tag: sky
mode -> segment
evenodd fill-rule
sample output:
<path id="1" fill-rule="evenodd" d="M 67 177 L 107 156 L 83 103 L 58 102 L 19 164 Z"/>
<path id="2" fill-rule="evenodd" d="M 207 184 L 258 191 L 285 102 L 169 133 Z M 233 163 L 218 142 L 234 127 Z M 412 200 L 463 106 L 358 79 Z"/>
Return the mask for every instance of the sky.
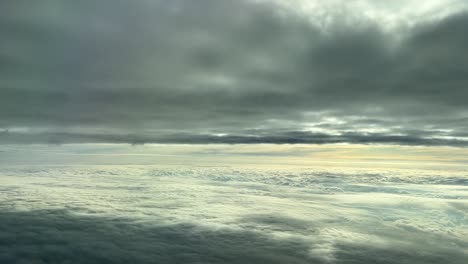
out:
<path id="1" fill-rule="evenodd" d="M 126 144 L 89 144 L 43 145 L 39 144 L 29 145 L 0 145 L 0 166 L 65 166 L 88 165 L 131 166 L 135 165 L 144 166 L 150 165 L 195 166 L 267 167 L 271 169 L 276 168 L 317 167 L 367 168 L 371 171 L 389 168 L 393 168 L 451 170 L 455 169 L 468 170 L 468 148 L 443 147 L 379 145 L 325 144 L 320 145 L 300 144 L 212 144 L 208 145 L 174 144 L 149 144 L 134 146 Z"/>
<path id="2" fill-rule="evenodd" d="M 151 0 L 51 1 L 4 0 L 0 6 L 0 144 L 128 143 L 133 144 L 161 143 L 172 144 L 250 144 L 259 143 L 282 144 L 324 144 L 335 143 L 466 147 L 468 143 L 468 110 L 466 106 L 468 95 L 468 33 L 468 0 L 391 1 L 363 0 L 340 1 L 290 0 L 196 0 Z"/>
<path id="3" fill-rule="evenodd" d="M 468 0 L 74 0 L 0 0 L 0 264 L 110 263 L 341 264 L 466 264 L 468 249 Z"/>

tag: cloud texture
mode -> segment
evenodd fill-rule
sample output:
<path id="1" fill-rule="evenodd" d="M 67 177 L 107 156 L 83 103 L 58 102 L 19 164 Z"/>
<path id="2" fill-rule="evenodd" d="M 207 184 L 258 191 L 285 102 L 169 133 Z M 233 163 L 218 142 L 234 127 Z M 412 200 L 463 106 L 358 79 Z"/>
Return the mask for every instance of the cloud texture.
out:
<path id="1" fill-rule="evenodd" d="M 104 1 L 43 1 L 36 3 L 21 0 L 7 1 L 0 3 L 0 32 L 3 40 L 0 46 L 0 127 L 0 143 L 61 143 L 106 142 L 142 143 L 153 142 L 206 143 L 320 143 L 324 142 L 383 143 L 418 145 L 448 145 L 467 146 L 468 114 L 465 101 L 468 96 L 467 1 L 393 1 L 389 4 L 378 1 L 276 1 L 177 0 Z"/>
<path id="2" fill-rule="evenodd" d="M 278 169 L 254 167 L 140 166 L 3 166 L 0 173 L 0 263 L 6 263 L 287 263 L 387 263 L 427 264 L 432 263 L 463 264 L 468 256 L 467 187 L 466 170 L 453 169 L 449 170 L 383 169 L 333 167 L 293 167 Z"/>

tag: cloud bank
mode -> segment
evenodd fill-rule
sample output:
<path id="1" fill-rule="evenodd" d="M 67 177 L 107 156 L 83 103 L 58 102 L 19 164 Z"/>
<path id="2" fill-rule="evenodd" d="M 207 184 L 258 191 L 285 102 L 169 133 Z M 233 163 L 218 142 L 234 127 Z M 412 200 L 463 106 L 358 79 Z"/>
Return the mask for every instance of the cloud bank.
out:
<path id="1" fill-rule="evenodd" d="M 449 170 L 383 169 L 332 167 L 300 167 L 276 169 L 255 167 L 145 166 L 110 166 L 75 165 L 71 166 L 2 166 L 0 173 L 0 263 L 6 263 L 278 263 L 357 263 L 402 263 L 421 264 L 434 263 L 463 264 L 468 256 L 468 203 L 466 170 Z"/>
<path id="2" fill-rule="evenodd" d="M 3 40 L 0 46 L 0 129 L 0 143 L 79 143 L 83 142 L 136 143 L 332 143 L 337 142 L 467 146 L 468 114 L 465 101 L 468 96 L 467 1 L 393 1 L 389 4 L 378 1 L 277 1 L 176 0 L 172 1 L 90 1 L 68 2 L 47 0 L 40 3 L 6 0 L 0 4 L 0 32 Z"/>

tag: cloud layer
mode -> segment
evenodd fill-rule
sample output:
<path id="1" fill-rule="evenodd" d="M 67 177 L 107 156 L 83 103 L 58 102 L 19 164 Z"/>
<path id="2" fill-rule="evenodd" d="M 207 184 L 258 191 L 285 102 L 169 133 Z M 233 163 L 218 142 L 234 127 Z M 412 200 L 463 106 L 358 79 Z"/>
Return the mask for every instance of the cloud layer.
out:
<path id="1" fill-rule="evenodd" d="M 384 169 L 333 167 L 293 167 L 278 169 L 255 167 L 137 166 L 3 166 L 0 173 L 0 262 L 7 264 L 12 263 L 263 263 L 404 263 L 421 264 L 434 263 L 463 264 L 468 256 L 468 214 L 466 170 L 448 170 Z"/>
<path id="2" fill-rule="evenodd" d="M 467 141 L 468 115 L 465 99 L 468 95 L 467 35 L 468 19 L 465 1 L 429 1 L 424 4 L 411 1 L 396 1 L 392 4 L 373 1 L 331 1 L 327 5 L 316 1 L 216 1 L 212 0 L 188 1 L 80 1 L 75 3 L 49 0 L 34 4 L 27 1 L 2 1 L 0 10 L 0 33 L 4 39 L 0 47 L 0 130 L 0 143 L 156 142 L 203 143 L 320 143 L 324 142 L 387 143 L 418 145 L 450 145 L 465 146 Z"/>

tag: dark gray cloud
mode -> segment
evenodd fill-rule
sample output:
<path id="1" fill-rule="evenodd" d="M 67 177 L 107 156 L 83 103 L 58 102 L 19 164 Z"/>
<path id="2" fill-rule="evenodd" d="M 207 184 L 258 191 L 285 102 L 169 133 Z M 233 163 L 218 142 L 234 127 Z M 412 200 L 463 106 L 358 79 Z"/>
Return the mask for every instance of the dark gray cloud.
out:
<path id="1" fill-rule="evenodd" d="M 460 8 L 441 18 L 420 19 L 412 24 L 389 29 L 377 19 L 358 18 L 355 14 L 366 11 L 352 8 L 330 10 L 320 16 L 314 13 L 303 15 L 269 1 L 163 1 L 86 1 L 77 2 L 45 1 L 34 3 L 27 1 L 2 1 L 0 10 L 0 32 L 3 40 L 0 46 L 0 127 L 10 132 L 0 134 L 0 142 L 111 142 L 248 143 L 255 142 L 278 143 L 319 143 L 323 142 L 384 143 L 419 145 L 466 145 L 468 81 L 467 33 L 468 15 Z M 312 134 L 296 138 L 283 131 L 306 134 L 312 126 Z M 223 138 L 215 134 L 229 134 Z"/>
<path id="2" fill-rule="evenodd" d="M 331 135 L 323 133 L 314 133 L 299 131 L 271 132 L 264 132 L 258 131 L 258 134 L 249 136 L 241 135 L 224 135 L 220 136 L 205 134 L 183 133 L 175 133 L 159 135 L 125 134 L 101 134 L 51 133 L 43 133 L 30 135 L 26 133 L 6 134 L 0 137 L 0 143 L 24 144 L 22 143 L 32 144 L 37 143 L 58 145 L 68 143 L 129 143 L 135 145 L 150 143 L 177 144 L 259 144 L 263 143 L 272 144 L 325 144 L 342 143 L 365 144 L 384 144 L 426 146 L 447 146 L 464 147 L 468 146 L 468 142 L 460 139 L 448 139 L 426 138 L 421 137 L 421 135 L 427 135 L 431 136 L 439 134 L 422 131 L 424 132 L 415 131 L 416 135 L 389 135 L 382 133 L 360 133 L 346 132 L 339 135 Z"/>
<path id="3" fill-rule="evenodd" d="M 79 216 L 74 216 L 62 211 L 47 211 L 23 212 L 0 212 L 0 225 L 3 229 L 0 233 L 0 261 L 5 264 L 20 263 L 168 263 L 308 263 L 314 259 L 307 256 L 307 244 L 289 239 L 281 240 L 271 238 L 256 232 L 228 230 L 211 230 L 191 224 L 161 225 L 132 223 L 130 219 L 119 219 Z"/>
<path id="4" fill-rule="evenodd" d="M 212 230 L 191 224 L 165 225 L 134 223 L 129 219 L 71 215 L 61 210 L 47 210 L 27 212 L 0 212 L 0 261 L 6 264 L 23 263 L 181 263 L 327 263 L 320 256 L 316 257 L 309 253 L 310 242 L 291 239 L 276 239 L 256 232 L 229 230 Z M 438 263 L 442 262 L 453 263 L 463 263 L 464 256 L 459 250 L 441 247 L 431 254 L 419 254 L 401 249 L 391 249 L 385 250 L 369 246 L 344 244 L 338 246 L 334 263 Z M 271 218 L 253 218 L 253 220 L 278 225 L 283 229 L 296 228 L 297 223 L 291 219 Z"/>

